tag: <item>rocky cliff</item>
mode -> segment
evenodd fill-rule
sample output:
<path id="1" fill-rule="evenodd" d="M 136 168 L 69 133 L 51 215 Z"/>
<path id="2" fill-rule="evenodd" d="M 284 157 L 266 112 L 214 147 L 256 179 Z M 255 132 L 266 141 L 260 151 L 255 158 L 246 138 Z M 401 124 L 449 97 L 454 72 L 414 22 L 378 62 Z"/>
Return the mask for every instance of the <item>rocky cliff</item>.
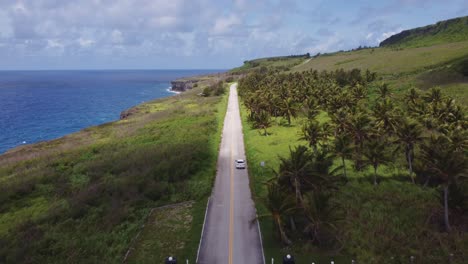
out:
<path id="1" fill-rule="evenodd" d="M 194 86 L 199 80 L 195 80 L 191 79 L 193 80 L 179 80 L 171 81 L 171 90 L 174 91 L 183 92 L 187 90 L 192 89 Z"/>

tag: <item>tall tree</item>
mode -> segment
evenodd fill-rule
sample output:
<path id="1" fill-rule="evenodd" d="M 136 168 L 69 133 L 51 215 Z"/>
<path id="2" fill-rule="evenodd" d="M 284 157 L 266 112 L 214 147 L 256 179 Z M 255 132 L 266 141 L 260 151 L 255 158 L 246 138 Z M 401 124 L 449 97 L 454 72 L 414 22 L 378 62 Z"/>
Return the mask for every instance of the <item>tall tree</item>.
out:
<path id="1" fill-rule="evenodd" d="M 355 150 L 354 154 L 355 166 L 357 170 L 361 170 L 363 165 L 362 162 L 362 153 L 364 148 L 364 144 L 366 140 L 370 137 L 373 131 L 372 121 L 368 114 L 363 111 L 365 110 L 360 110 L 349 118 L 349 131 L 348 129 L 349 134 L 353 140 L 355 146 L 354 150 Z"/>
<path id="2" fill-rule="evenodd" d="M 374 184 L 376 185 L 378 184 L 377 179 L 377 170 L 379 166 L 389 163 L 391 160 L 390 151 L 387 150 L 388 143 L 380 137 L 375 137 L 377 138 L 373 138 L 366 142 L 363 152 L 363 156 L 365 157 L 365 164 L 373 167 L 374 171 Z"/>
<path id="3" fill-rule="evenodd" d="M 378 96 L 379 98 L 384 100 L 388 98 L 391 95 L 390 90 L 387 83 L 383 83 L 382 85 L 378 87 Z"/>
<path id="4" fill-rule="evenodd" d="M 347 177 L 346 166 L 345 159 L 350 158 L 352 155 L 353 151 L 351 139 L 347 135 L 343 134 L 336 136 L 334 140 L 333 149 L 334 154 L 341 159 L 343 168 L 343 172 L 346 179 Z"/>
<path id="5" fill-rule="evenodd" d="M 283 117 L 287 119 L 288 125 L 291 125 L 291 119 L 297 117 L 298 109 L 298 104 L 292 99 L 294 98 L 286 97 L 284 99 L 283 97 L 280 101 L 279 107 Z"/>
<path id="6" fill-rule="evenodd" d="M 311 161 L 312 156 L 307 147 L 301 145 L 292 150 L 290 147 L 289 156 L 288 158 L 280 157 L 280 163 L 278 175 L 278 180 L 280 185 L 289 187 L 291 189 L 295 192 L 296 202 L 299 207 L 303 207 L 303 201 L 302 192 L 308 189 L 309 184 L 308 183 L 312 170 Z"/>
<path id="7" fill-rule="evenodd" d="M 407 119 L 402 119 L 398 124 L 396 131 L 397 141 L 403 146 L 405 154 L 405 158 L 408 164 L 408 168 L 410 177 L 413 183 L 415 183 L 415 180 L 413 176 L 413 170 L 414 148 L 415 144 L 422 142 L 423 138 L 423 133 L 422 128 L 417 122 Z"/>
<path id="8" fill-rule="evenodd" d="M 268 192 L 266 199 L 262 199 L 264 205 L 268 209 L 269 213 L 260 215 L 256 218 L 263 218 L 267 217 L 272 218 L 275 226 L 278 232 L 281 242 L 285 245 L 289 245 L 292 243 L 288 237 L 284 228 L 284 219 L 286 219 L 292 215 L 295 212 L 296 208 L 294 200 L 294 197 L 290 195 L 287 191 L 283 189 L 276 182 L 272 182 L 267 185 Z"/>
<path id="9" fill-rule="evenodd" d="M 270 115 L 267 111 L 261 110 L 261 111 L 253 115 L 253 123 L 255 128 L 262 129 L 263 131 L 263 135 L 266 136 L 268 135 L 267 130 L 271 125 L 271 119 Z"/>
<path id="10" fill-rule="evenodd" d="M 304 231 L 309 234 L 313 241 L 321 245 L 335 232 L 332 231 L 336 230 L 336 224 L 335 226 L 336 218 L 333 213 L 335 208 L 331 205 L 330 201 L 331 197 L 330 193 L 324 192 L 313 191 L 305 194 L 305 203 L 304 214 L 307 220 Z"/>
<path id="11" fill-rule="evenodd" d="M 393 104 L 392 100 L 387 98 L 377 102 L 373 108 L 373 115 L 375 119 L 375 124 L 377 129 L 388 134 L 392 134 L 395 132 L 396 128 L 398 122 L 401 117 L 401 114 L 398 108 Z"/>
<path id="12" fill-rule="evenodd" d="M 467 176 L 468 164 L 468 160 L 466 156 L 466 149 L 462 150 L 457 149 L 450 141 L 448 138 L 442 135 L 432 135 L 428 142 L 422 146 L 422 157 L 428 169 L 432 174 L 441 184 L 443 189 L 444 211 L 444 221 L 447 233 L 451 231 L 451 227 L 449 219 L 449 213 L 448 198 L 450 185 L 456 184 L 459 178 Z"/>
<path id="13" fill-rule="evenodd" d="M 317 148 L 320 142 L 327 139 L 327 138 L 329 134 L 327 130 L 327 126 L 321 125 L 317 121 L 313 120 L 309 120 L 302 128 L 302 135 L 300 138 L 301 140 L 305 140 L 309 143 L 309 147 L 313 149 L 315 153 L 317 152 Z"/>

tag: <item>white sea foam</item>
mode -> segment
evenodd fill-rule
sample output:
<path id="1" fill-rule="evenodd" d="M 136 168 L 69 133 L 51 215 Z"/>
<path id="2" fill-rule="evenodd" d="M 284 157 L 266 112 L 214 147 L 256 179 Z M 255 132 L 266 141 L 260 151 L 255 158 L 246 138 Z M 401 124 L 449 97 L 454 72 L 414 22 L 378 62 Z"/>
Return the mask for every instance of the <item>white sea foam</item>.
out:
<path id="1" fill-rule="evenodd" d="M 165 90 L 171 93 L 179 94 L 182 92 L 172 90 L 172 87 L 169 87 Z"/>

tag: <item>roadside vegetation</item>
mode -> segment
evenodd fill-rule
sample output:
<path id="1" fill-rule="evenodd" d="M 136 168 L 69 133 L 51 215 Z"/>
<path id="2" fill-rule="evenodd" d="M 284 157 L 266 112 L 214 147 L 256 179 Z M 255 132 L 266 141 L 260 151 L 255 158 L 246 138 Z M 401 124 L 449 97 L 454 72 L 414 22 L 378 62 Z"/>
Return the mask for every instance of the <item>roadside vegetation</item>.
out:
<path id="1" fill-rule="evenodd" d="M 363 263 L 394 263 L 405 262 L 412 256 L 424 263 L 448 262 L 452 253 L 452 263 L 461 263 L 467 256 L 466 248 L 468 241 L 466 234 L 468 220 L 466 198 L 468 187 L 465 178 L 468 167 L 467 122 L 464 109 L 436 87 L 424 92 L 414 88 L 397 95 L 392 88 L 380 80 L 377 72 L 339 69 L 332 71 L 307 71 L 299 73 L 279 73 L 275 71 L 254 71 L 239 82 L 239 91 L 243 104 L 244 131 L 254 193 L 262 222 L 267 259 L 274 256 L 278 259 L 281 253 L 292 252 L 303 261 L 313 261 L 312 255 L 332 256 L 336 258 L 353 259 Z M 266 161 L 268 168 L 259 167 L 260 161 Z"/>
<path id="2" fill-rule="evenodd" d="M 210 193 L 215 172 L 219 141 L 226 105 L 226 97 L 217 96 L 203 97 L 198 95 L 204 87 L 200 87 L 186 93 L 140 105 L 128 112 L 123 120 L 92 127 L 60 139 L 19 148 L 0 156 L 0 263 L 120 263 L 135 236 L 152 208 L 185 201 L 196 201 L 192 207 L 183 210 L 182 219 L 194 219 L 181 230 L 150 231 L 160 241 L 166 241 L 153 249 L 159 256 L 180 253 L 193 261 L 196 255 L 206 199 Z M 161 217 L 161 226 L 172 226 L 168 221 L 178 220 Z M 146 250 L 138 250 L 140 259 L 148 259 L 144 255 Z M 174 241 L 192 241 L 173 247 Z M 164 261 L 152 259 L 151 263 Z M 175 232 L 177 237 L 171 236 Z"/>

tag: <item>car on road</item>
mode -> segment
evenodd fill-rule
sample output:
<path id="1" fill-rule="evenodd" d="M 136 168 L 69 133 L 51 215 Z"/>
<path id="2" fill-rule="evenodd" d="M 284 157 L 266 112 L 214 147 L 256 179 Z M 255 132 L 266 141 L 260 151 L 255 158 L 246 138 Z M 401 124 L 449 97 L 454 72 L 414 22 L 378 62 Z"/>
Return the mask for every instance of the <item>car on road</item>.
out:
<path id="1" fill-rule="evenodd" d="M 235 165 L 236 169 L 244 169 L 246 168 L 246 164 L 245 160 L 241 159 L 237 159 L 236 161 L 235 159 Z"/>

